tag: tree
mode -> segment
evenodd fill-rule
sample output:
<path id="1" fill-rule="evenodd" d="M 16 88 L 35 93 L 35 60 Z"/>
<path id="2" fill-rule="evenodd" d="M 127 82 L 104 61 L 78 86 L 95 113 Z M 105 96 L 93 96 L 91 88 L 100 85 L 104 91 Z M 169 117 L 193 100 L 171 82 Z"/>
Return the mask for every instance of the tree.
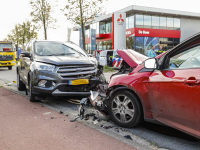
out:
<path id="1" fill-rule="evenodd" d="M 20 37 L 20 24 L 16 24 L 14 29 L 11 30 L 11 34 L 8 34 L 7 36 L 8 40 L 11 40 L 13 42 L 19 44 L 17 45 L 21 44 Z"/>
<path id="2" fill-rule="evenodd" d="M 13 41 L 13 42 L 18 44 L 19 45 L 23 45 L 23 49 L 24 48 L 24 44 L 28 42 L 33 38 L 37 38 L 37 32 L 34 31 L 37 29 L 35 25 L 32 25 L 30 21 L 25 21 L 27 22 L 22 22 L 24 23 L 20 24 L 19 23 L 15 25 L 15 28 L 11 30 L 11 34 L 7 34 L 9 35 L 7 36 L 9 40 Z"/>
<path id="3" fill-rule="evenodd" d="M 84 32 L 85 26 L 91 24 L 95 17 L 97 15 L 101 12 L 103 7 L 102 5 L 103 1 L 107 1 L 105 0 L 68 0 L 68 6 L 67 4 L 63 10 L 63 11 L 65 10 L 66 11 L 65 16 L 66 16 L 68 20 L 72 21 L 75 25 L 79 25 L 82 29 L 83 48 L 84 50 L 85 48 L 85 34 Z"/>
<path id="4" fill-rule="evenodd" d="M 30 3 L 31 6 L 33 10 L 30 14 L 33 18 L 33 20 L 31 20 L 37 24 L 41 22 L 44 30 L 44 35 L 46 41 L 47 39 L 47 29 L 53 27 L 54 29 L 53 22 L 54 24 L 57 20 L 52 17 L 51 14 L 52 16 L 53 7 L 49 1 L 47 0 L 31 0 Z"/>

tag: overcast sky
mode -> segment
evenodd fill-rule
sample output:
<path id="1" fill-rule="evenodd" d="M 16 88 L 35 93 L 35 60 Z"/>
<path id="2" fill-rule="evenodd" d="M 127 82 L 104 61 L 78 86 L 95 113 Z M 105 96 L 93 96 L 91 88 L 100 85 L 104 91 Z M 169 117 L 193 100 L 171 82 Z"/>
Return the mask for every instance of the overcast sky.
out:
<path id="1" fill-rule="evenodd" d="M 32 19 L 30 17 L 31 8 L 29 4 L 29 0 L 1 0 L 0 5 L 0 40 L 2 40 L 7 37 L 7 35 L 14 27 L 16 23 L 21 23 L 25 21 L 26 19 L 28 20 Z M 108 13 L 110 13 L 126 7 L 131 5 L 135 5 L 152 7 L 168 9 L 179 10 L 184 11 L 195 12 L 200 13 L 200 0 L 189 0 L 185 1 L 181 0 L 166 0 L 168 1 L 160 0 L 108 0 L 105 4 L 106 9 Z M 57 25 L 57 29 L 49 29 L 47 32 L 48 39 L 53 40 L 67 40 L 67 27 L 72 27 L 72 25 L 66 18 L 60 10 L 62 8 L 66 5 L 67 1 L 68 0 L 58 0 L 57 5 L 58 5 L 54 12 L 53 11 L 53 16 L 59 21 L 55 24 Z M 40 30 L 39 33 L 38 37 L 39 39 L 43 39 L 43 30 Z"/>

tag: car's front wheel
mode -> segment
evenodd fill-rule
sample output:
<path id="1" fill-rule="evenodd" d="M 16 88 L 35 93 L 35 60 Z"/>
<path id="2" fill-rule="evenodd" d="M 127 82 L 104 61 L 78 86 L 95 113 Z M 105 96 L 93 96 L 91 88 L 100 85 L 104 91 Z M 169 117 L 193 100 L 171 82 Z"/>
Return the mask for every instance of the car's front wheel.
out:
<path id="1" fill-rule="evenodd" d="M 129 91 L 127 90 L 121 90 L 123 91 L 118 91 L 112 95 L 110 100 L 109 101 L 108 109 L 110 117 L 114 122 L 120 126 L 125 127 L 134 127 L 138 125 L 142 120 L 142 109 L 139 102 L 137 97 Z"/>
<path id="2" fill-rule="evenodd" d="M 36 101 L 35 96 L 32 92 L 32 87 L 33 89 L 32 85 L 32 81 L 30 79 L 29 84 L 29 98 L 30 102 L 36 102 L 37 100 Z"/>

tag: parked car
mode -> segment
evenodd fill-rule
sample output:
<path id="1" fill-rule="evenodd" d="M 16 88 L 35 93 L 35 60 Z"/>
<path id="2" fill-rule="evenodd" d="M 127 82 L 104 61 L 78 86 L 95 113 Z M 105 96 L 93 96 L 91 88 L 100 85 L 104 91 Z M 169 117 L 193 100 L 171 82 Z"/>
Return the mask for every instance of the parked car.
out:
<path id="1" fill-rule="evenodd" d="M 143 120 L 167 125 L 194 136 L 200 139 L 200 62 L 200 33 L 195 35 L 184 41 L 172 49 L 154 58 L 148 58 L 132 50 L 117 50 L 118 53 L 129 67 L 125 67 L 126 71 L 120 70 L 122 71 L 112 76 L 110 80 L 106 94 L 107 94 L 106 104 L 109 116 L 115 123 L 123 127 L 134 127 L 141 123 Z"/>
<path id="2" fill-rule="evenodd" d="M 90 95 L 90 91 L 96 90 L 96 88 L 100 82 L 105 82 L 105 78 L 103 74 L 102 75 L 103 66 L 98 66 L 95 58 L 91 57 L 82 49 L 77 45 L 70 42 L 64 42 L 48 41 L 32 40 L 26 45 L 25 51 L 21 52 L 20 59 L 17 66 L 17 84 L 18 90 L 23 90 L 28 89 L 31 102 L 38 100 L 43 99 L 50 96 L 77 96 L 84 97 Z"/>

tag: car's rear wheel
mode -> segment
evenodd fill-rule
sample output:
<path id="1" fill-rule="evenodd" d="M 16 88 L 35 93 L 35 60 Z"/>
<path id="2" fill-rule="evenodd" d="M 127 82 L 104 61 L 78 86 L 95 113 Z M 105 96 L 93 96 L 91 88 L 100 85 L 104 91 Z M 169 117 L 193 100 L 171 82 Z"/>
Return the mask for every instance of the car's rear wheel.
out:
<path id="1" fill-rule="evenodd" d="M 124 90 L 122 91 L 118 91 L 112 95 L 110 100 L 109 101 L 108 109 L 110 117 L 114 122 L 120 126 L 125 127 L 134 127 L 138 125 L 142 120 L 142 109 L 139 102 L 137 97 L 129 91 L 128 90 Z"/>
<path id="2" fill-rule="evenodd" d="M 30 79 L 29 84 L 29 98 L 30 102 L 36 102 L 37 100 L 36 101 L 35 96 L 32 92 L 32 87 L 33 89 L 32 85 L 32 81 Z"/>
<path id="3" fill-rule="evenodd" d="M 26 88 L 24 83 L 20 80 L 20 76 L 18 72 L 17 74 L 17 87 L 19 91 L 25 90 L 25 88 Z"/>
<path id="4" fill-rule="evenodd" d="M 12 70 L 12 66 L 9 66 L 8 69 L 11 70 Z"/>

